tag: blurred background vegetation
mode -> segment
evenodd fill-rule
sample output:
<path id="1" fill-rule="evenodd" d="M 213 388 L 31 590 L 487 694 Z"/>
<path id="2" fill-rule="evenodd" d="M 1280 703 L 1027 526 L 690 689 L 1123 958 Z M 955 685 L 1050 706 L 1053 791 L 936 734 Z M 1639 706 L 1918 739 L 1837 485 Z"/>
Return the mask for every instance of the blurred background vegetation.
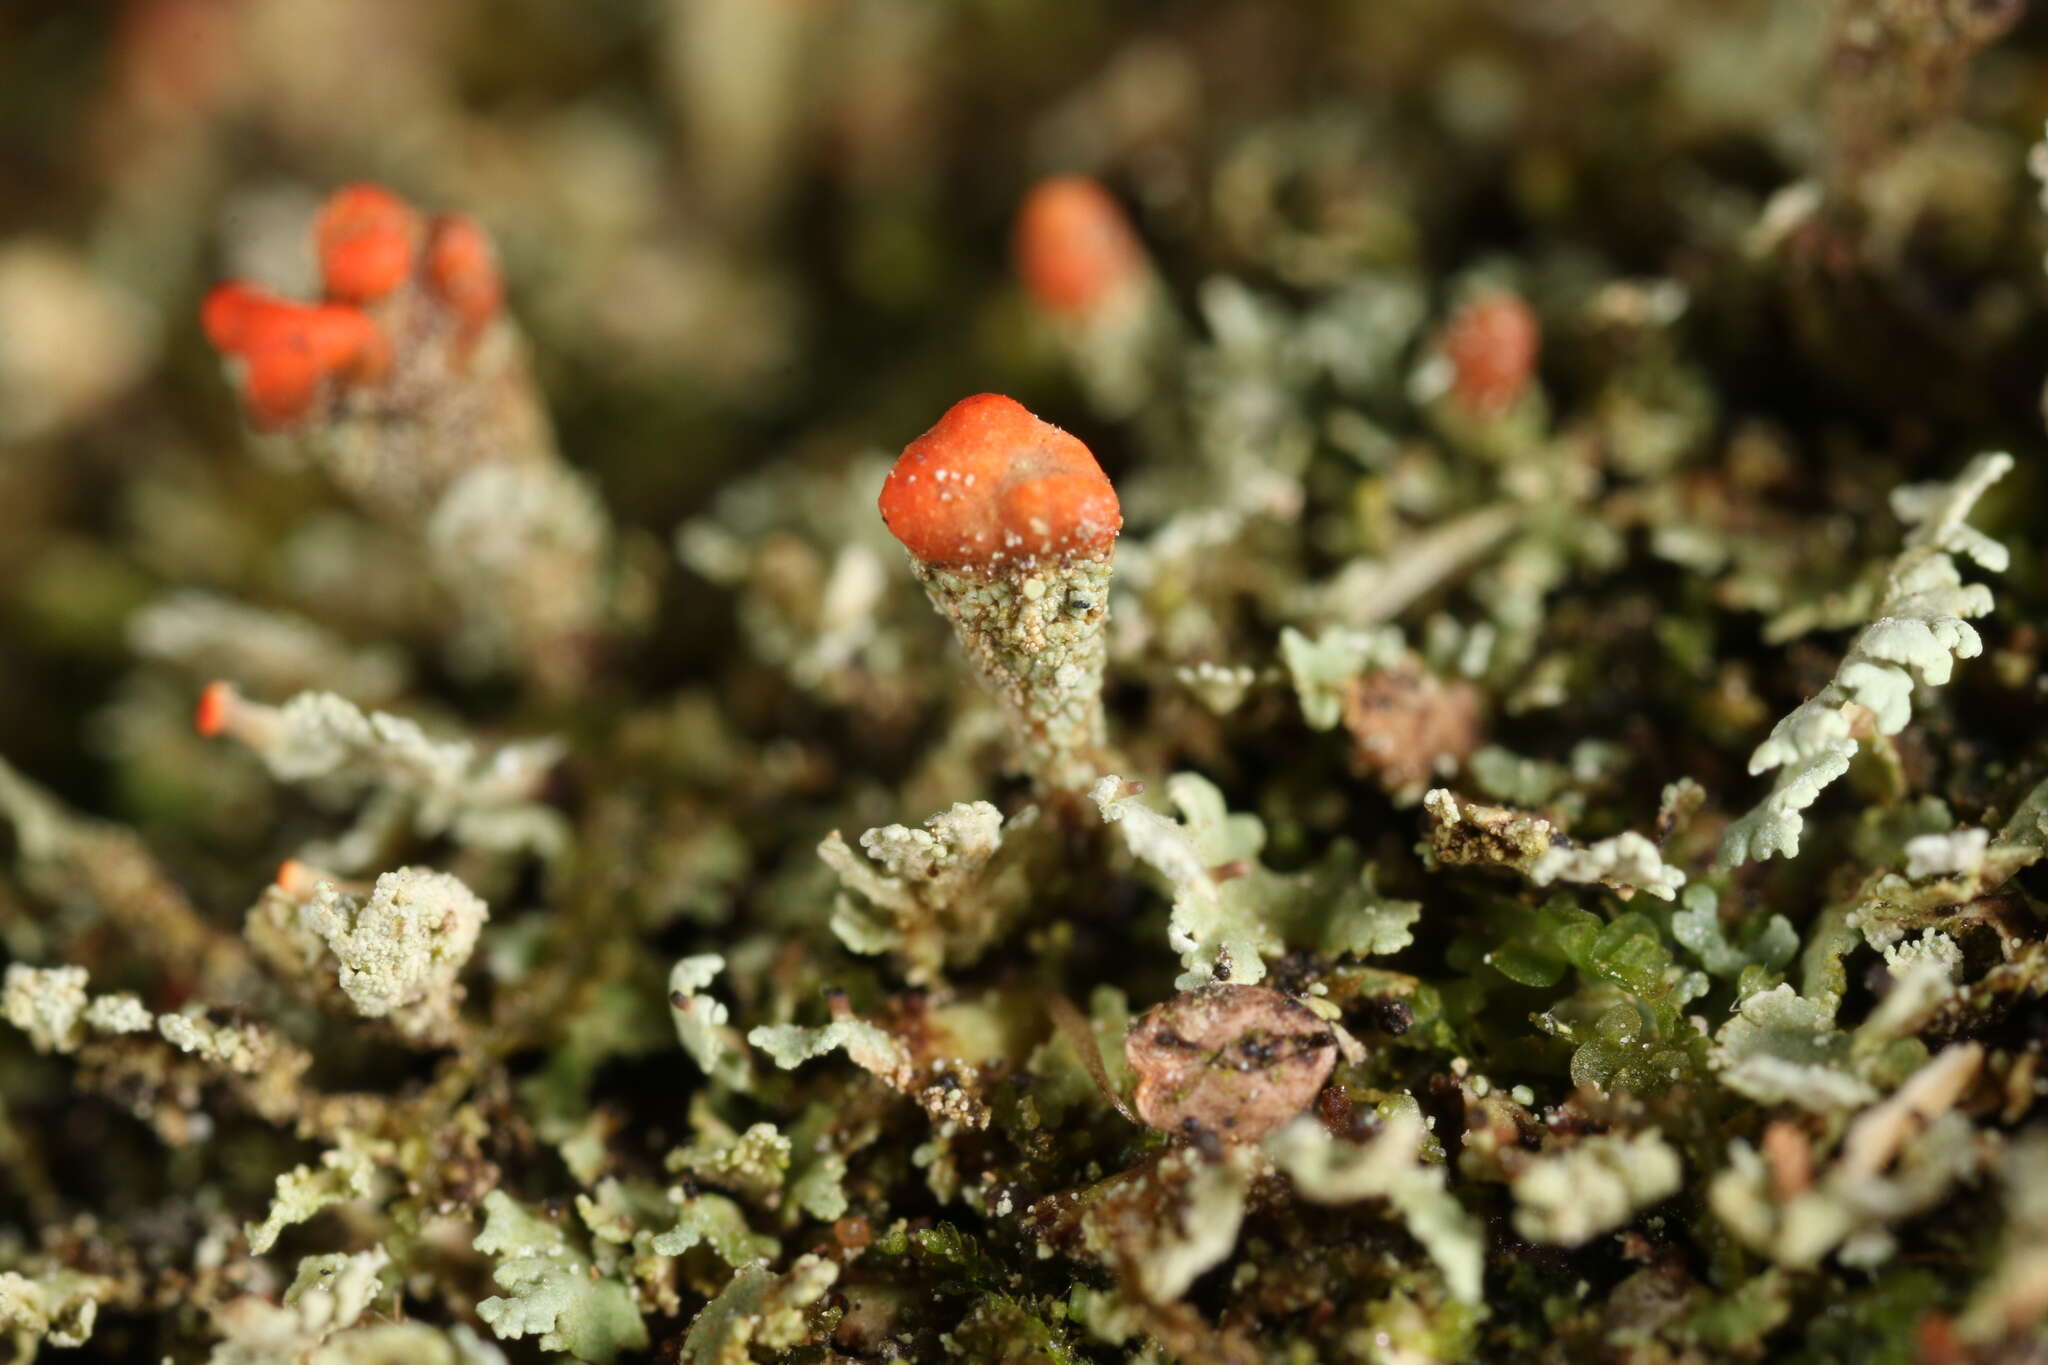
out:
<path id="1" fill-rule="evenodd" d="M 1863 61 L 1843 34 L 1856 15 L 1955 11 L 2002 27 L 2014 5 L 1817 4 L 1752 0 L 1296 0 L 1059 0 L 592 0 L 588 3 L 371 0 L 143 0 L 81 5 L 18 0 L 0 9 L 0 350 L 0 526 L 0 750 L 94 808 L 118 807 L 99 756 L 77 746 L 122 666 L 122 617 L 164 582 L 245 585 L 322 490 L 250 464 L 229 389 L 196 329 L 196 300 L 220 276 L 249 272 L 283 288 L 312 278 L 302 220 L 332 184 L 362 178 L 477 215 L 497 235 L 567 451 L 624 521 L 664 536 L 733 474 L 771 460 L 828 463 L 906 438 L 960 392 L 998 388 L 1071 421 L 1118 473 L 1118 433 L 1086 422 L 1054 350 L 1033 337 L 1007 269 L 1007 218 L 1030 180 L 1051 170 L 1092 171 L 1116 187 L 1179 288 L 1220 270 L 1286 291 L 1385 263 L 1435 276 L 1492 251 L 1541 260 L 1561 273 L 1670 275 L 1693 289 L 1685 339 L 1713 379 L 1727 425 L 1761 415 L 1819 442 L 1880 446 L 1909 465 L 2030 430 L 2048 317 L 2022 261 L 2040 245 L 2018 168 L 2048 109 L 2048 17 L 2032 16 L 1968 67 L 1952 42 L 1922 61 L 1908 39 Z M 1780 271 L 1746 274 L 1726 247 L 1775 189 L 1805 176 L 1849 188 L 1847 210 Z M 648 681 L 703 669 L 730 637 L 710 593 L 672 593 Z M 1553 336 L 1545 373 L 1564 403 L 1597 355 Z"/>

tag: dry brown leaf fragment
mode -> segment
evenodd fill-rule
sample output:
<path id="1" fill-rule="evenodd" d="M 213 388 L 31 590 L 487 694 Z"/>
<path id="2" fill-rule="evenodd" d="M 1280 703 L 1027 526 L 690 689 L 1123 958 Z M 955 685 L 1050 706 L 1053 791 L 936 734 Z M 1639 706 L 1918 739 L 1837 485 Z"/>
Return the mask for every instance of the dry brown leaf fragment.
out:
<path id="1" fill-rule="evenodd" d="M 1341 696 L 1341 719 L 1353 739 L 1352 764 L 1355 771 L 1376 777 L 1388 792 L 1416 791 L 1457 768 L 1480 744 L 1483 729 L 1480 693 L 1471 683 L 1458 679 L 1446 681 L 1408 663 L 1367 671 L 1351 681 Z"/>
<path id="2" fill-rule="evenodd" d="M 1329 1025 L 1293 998 L 1268 987 L 1221 983 L 1182 993 L 1146 1012 L 1126 1035 L 1126 1056 L 1138 1079 L 1134 1102 L 1139 1117 L 1150 1126 L 1171 1132 L 1208 1133 L 1233 1142 L 1257 1141 L 1304 1109 L 1327 1081 L 1337 1058 L 1337 1040 Z"/>

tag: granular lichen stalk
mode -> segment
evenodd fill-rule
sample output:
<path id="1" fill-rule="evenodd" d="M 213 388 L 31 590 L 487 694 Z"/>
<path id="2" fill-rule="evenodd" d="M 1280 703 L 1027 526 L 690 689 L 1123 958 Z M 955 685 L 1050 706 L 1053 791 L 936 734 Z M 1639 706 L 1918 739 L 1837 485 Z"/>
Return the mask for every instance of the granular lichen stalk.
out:
<path id="1" fill-rule="evenodd" d="M 1047 789 L 1079 790 L 1097 775 L 1106 738 L 1101 692 L 1113 547 L 1123 521 L 1115 492 L 1084 444 L 1003 396 L 983 394 L 959 401 L 926 433 L 904 449 L 881 491 L 879 505 L 886 524 L 911 553 L 913 568 L 935 606 L 953 625 L 978 675 L 1006 711 L 1018 764 Z"/>

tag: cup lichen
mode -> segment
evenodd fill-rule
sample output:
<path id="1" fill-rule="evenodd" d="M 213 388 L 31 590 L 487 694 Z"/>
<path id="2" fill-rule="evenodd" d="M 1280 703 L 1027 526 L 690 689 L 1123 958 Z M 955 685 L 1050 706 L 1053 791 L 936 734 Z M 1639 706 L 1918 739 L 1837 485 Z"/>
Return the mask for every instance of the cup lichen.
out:
<path id="1" fill-rule="evenodd" d="M 124 0 L 0 21 L 0 914 L 0 1359 L 330 1365 L 598 1362 L 1643 1362 L 2039 1360 L 2048 1346 L 2047 528 L 2040 494 L 2044 33 L 2015 0 L 1101 4 L 626 0 L 612 5 Z"/>

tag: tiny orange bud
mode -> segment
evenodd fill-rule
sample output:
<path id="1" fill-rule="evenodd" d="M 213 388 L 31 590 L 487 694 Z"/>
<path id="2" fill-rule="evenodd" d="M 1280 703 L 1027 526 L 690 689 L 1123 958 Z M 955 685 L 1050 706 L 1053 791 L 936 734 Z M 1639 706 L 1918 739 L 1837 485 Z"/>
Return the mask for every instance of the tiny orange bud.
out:
<path id="1" fill-rule="evenodd" d="M 980 394 L 955 403 L 932 428 L 905 447 L 882 488 L 878 507 L 891 532 L 920 560 L 945 567 L 991 569 L 1009 564 L 1026 565 L 1043 556 L 1100 555 L 1111 547 L 1123 522 L 1116 493 L 1085 444 L 1002 395 Z"/>
<path id="2" fill-rule="evenodd" d="M 315 226 L 315 238 L 325 290 L 328 298 L 364 304 L 385 297 L 401 286 L 411 272 L 419 216 L 406 202 L 381 186 L 361 182 L 337 189 L 324 204 Z"/>
<path id="3" fill-rule="evenodd" d="M 1061 176 L 1040 181 L 1027 195 L 1019 209 L 1014 238 L 1016 268 L 1031 296 L 1046 311 L 1082 320 L 1144 275 L 1146 253 L 1121 206 L 1099 182 L 1085 176 Z"/>
<path id="4" fill-rule="evenodd" d="M 1452 367 L 1452 391 L 1470 410 L 1485 416 L 1500 416 L 1520 397 L 1534 372 L 1540 345 L 1540 328 L 1533 312 L 1521 297 L 1505 291 L 1494 291 L 1476 297 L 1459 308 L 1447 324 L 1441 345 Z"/>
<path id="5" fill-rule="evenodd" d="M 288 858 L 279 865 L 273 884 L 295 900 L 303 901 L 311 899 L 322 882 L 327 883 L 344 892 L 367 894 L 373 888 L 368 884 L 344 879 L 327 869 L 295 858 Z"/>
<path id="6" fill-rule="evenodd" d="M 209 684 L 202 692 L 195 714 L 195 727 L 198 734 L 206 738 L 218 737 L 225 728 L 230 710 L 238 699 L 236 691 L 230 683 L 218 680 Z"/>
<path id="7" fill-rule="evenodd" d="M 298 859 L 286 859 L 280 864 L 275 877 L 275 885 L 295 898 L 302 899 L 310 896 L 321 877 L 317 871 Z"/>

